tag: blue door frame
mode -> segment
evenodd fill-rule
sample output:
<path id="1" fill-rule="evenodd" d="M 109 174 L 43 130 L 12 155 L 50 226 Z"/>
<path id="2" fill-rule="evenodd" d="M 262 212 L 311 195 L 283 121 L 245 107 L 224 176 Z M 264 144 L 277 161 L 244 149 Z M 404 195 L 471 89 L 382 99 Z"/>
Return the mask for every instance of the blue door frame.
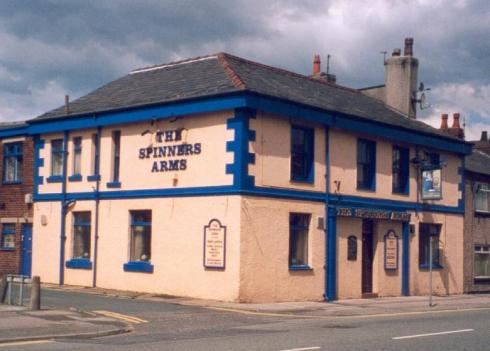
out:
<path id="1" fill-rule="evenodd" d="M 32 256 L 32 224 L 22 224 L 22 247 L 21 270 L 21 274 L 25 276 L 31 276 Z"/>

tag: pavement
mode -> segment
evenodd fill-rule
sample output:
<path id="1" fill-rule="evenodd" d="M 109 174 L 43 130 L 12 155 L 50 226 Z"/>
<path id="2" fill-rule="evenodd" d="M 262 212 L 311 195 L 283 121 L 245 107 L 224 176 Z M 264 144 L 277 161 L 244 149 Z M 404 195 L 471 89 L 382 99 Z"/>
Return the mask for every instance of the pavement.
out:
<path id="1" fill-rule="evenodd" d="M 390 297 L 366 299 L 343 300 L 327 303 L 322 301 L 310 302 L 258 303 L 260 304 L 223 302 L 197 299 L 92 288 L 65 286 L 61 288 L 55 285 L 43 285 L 44 289 L 69 293 L 101 295 L 121 299 L 127 299 L 159 303 L 163 305 L 179 305 L 238 314 L 312 320 L 373 317 L 379 317 L 438 313 L 442 314 L 466 311 L 475 311 L 490 310 L 490 294 L 437 296 L 433 297 L 433 305 L 429 307 L 429 299 L 425 296 L 399 297 Z M 111 315 L 79 310 L 74 308 L 66 310 L 60 308 L 29 311 L 24 307 L 4 305 L 0 304 L 0 345 L 13 342 L 37 340 L 55 340 L 71 338 L 84 339 L 126 333 L 133 330 L 132 324 L 118 317 L 116 312 Z"/>

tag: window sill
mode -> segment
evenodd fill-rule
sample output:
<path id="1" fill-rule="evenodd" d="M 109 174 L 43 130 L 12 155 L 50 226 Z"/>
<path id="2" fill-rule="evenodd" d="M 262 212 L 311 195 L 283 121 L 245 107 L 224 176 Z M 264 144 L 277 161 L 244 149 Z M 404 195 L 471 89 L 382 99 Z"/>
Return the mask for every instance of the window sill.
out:
<path id="1" fill-rule="evenodd" d="M 18 181 L 3 181 L 2 184 L 5 185 L 17 185 L 22 184 L 22 181 L 20 180 Z"/>
<path id="2" fill-rule="evenodd" d="M 392 191 L 392 194 L 395 195 L 409 196 L 409 191 Z"/>
<path id="3" fill-rule="evenodd" d="M 16 249 L 17 248 L 5 247 L 0 247 L 0 251 L 15 251 Z"/>
<path id="4" fill-rule="evenodd" d="M 87 181 L 100 181 L 101 178 L 100 175 L 94 174 L 95 175 L 90 175 L 87 177 Z"/>
<path id="5" fill-rule="evenodd" d="M 475 210 L 475 217 L 490 217 L 490 212 L 482 211 Z"/>
<path id="6" fill-rule="evenodd" d="M 477 284 L 488 285 L 490 284 L 490 277 L 487 277 L 483 278 L 485 277 L 479 278 L 475 277 L 474 280 L 474 284 L 477 285 Z"/>
<path id="7" fill-rule="evenodd" d="M 358 185 L 356 189 L 356 190 L 360 191 L 371 192 L 373 193 L 376 192 L 376 188 L 374 187 L 363 187 Z"/>
<path id="8" fill-rule="evenodd" d="M 66 268 L 77 269 L 92 269 L 92 262 L 88 259 L 79 258 L 75 258 L 65 262 Z"/>
<path id="9" fill-rule="evenodd" d="M 290 271 L 296 271 L 300 270 L 301 271 L 306 271 L 304 270 L 310 271 L 314 269 L 308 265 L 290 265 L 289 268 Z"/>
<path id="10" fill-rule="evenodd" d="M 48 183 L 59 183 L 63 182 L 63 176 L 59 175 L 54 176 L 54 175 L 47 177 L 47 179 L 46 179 Z"/>
<path id="11" fill-rule="evenodd" d="M 71 176 L 67 179 L 71 182 L 73 182 L 82 181 L 83 177 L 79 174 L 75 174 Z"/>
<path id="12" fill-rule="evenodd" d="M 120 188 L 121 186 L 121 182 L 117 181 L 112 181 L 114 182 L 110 182 L 106 183 L 106 186 L 109 188 Z"/>
<path id="13" fill-rule="evenodd" d="M 294 183 L 299 183 L 314 184 L 314 179 L 312 178 L 297 178 L 291 177 L 290 181 Z"/>
<path id="14" fill-rule="evenodd" d="M 153 273 L 153 266 L 151 263 L 144 261 L 131 261 L 125 264 L 124 263 L 123 268 L 125 272 L 138 272 Z"/>
<path id="15" fill-rule="evenodd" d="M 430 269 L 429 264 L 419 264 L 419 269 L 424 270 L 428 270 Z M 437 263 L 434 263 L 432 267 L 432 269 L 444 269 L 444 268 L 441 264 Z"/>

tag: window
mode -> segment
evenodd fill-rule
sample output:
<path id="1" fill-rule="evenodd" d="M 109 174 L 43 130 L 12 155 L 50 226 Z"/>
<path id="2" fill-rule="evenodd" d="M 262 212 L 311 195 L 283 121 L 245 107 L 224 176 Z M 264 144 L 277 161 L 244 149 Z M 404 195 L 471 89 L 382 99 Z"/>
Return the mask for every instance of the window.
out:
<path id="1" fill-rule="evenodd" d="M 63 172 L 63 140 L 61 139 L 51 140 L 51 176 L 62 176 Z"/>
<path id="2" fill-rule="evenodd" d="M 357 146 L 357 189 L 375 190 L 375 180 L 376 158 L 376 142 L 360 139 L 359 138 Z"/>
<path id="3" fill-rule="evenodd" d="M 289 255 L 289 264 L 290 268 L 301 267 L 308 267 L 308 234 L 310 218 L 310 214 L 303 214 L 291 213 L 289 218 L 290 222 Z"/>
<path id="4" fill-rule="evenodd" d="M 130 262 L 140 261 L 147 262 L 151 260 L 151 224 L 152 216 L 151 211 L 147 210 L 142 211 L 131 211 L 131 232 L 130 255 Z"/>
<path id="5" fill-rule="evenodd" d="M 3 146 L 4 165 L 3 180 L 4 183 L 18 183 L 22 181 L 23 165 L 23 142 L 15 142 L 13 143 L 5 143 Z"/>
<path id="6" fill-rule="evenodd" d="M 82 138 L 80 137 L 77 137 L 73 138 L 73 175 L 81 175 L 81 166 L 82 146 Z"/>
<path id="7" fill-rule="evenodd" d="M 114 131 L 112 135 L 113 145 L 113 182 L 117 182 L 119 181 L 120 161 L 120 131 Z"/>
<path id="8" fill-rule="evenodd" d="M 393 146 L 392 157 L 392 189 L 393 193 L 408 194 L 409 190 L 409 149 L 397 146 Z"/>
<path id="9" fill-rule="evenodd" d="M 300 181 L 313 182 L 314 139 L 314 129 L 296 126 L 292 126 L 291 133 L 291 180 L 296 181 Z"/>
<path id="10" fill-rule="evenodd" d="M 99 152 L 98 145 L 99 143 L 98 134 L 92 134 L 92 172 L 93 176 L 98 174 Z"/>
<path id="11" fill-rule="evenodd" d="M 11 223 L 4 223 L 6 224 L 2 224 L 2 228 L 0 240 L 0 247 L 3 249 L 14 249 L 15 247 L 15 224 Z"/>
<path id="12" fill-rule="evenodd" d="M 490 211 L 490 185 L 486 183 L 477 183 L 476 185 L 475 198 L 475 211 L 478 212 L 484 212 L 489 213 Z"/>
<path id="13" fill-rule="evenodd" d="M 490 246 L 480 245 L 476 245 L 475 248 L 474 276 L 476 280 L 481 279 L 490 279 Z"/>
<path id="14" fill-rule="evenodd" d="M 74 212 L 73 215 L 74 220 L 73 239 L 73 258 L 90 259 L 91 245 L 91 212 Z"/>
<path id="15" fill-rule="evenodd" d="M 433 268 L 441 268 L 440 259 L 439 245 L 440 225 L 436 224 L 427 224 L 421 223 L 419 227 L 419 266 L 422 268 L 429 268 L 430 258 L 430 254 L 431 236 L 432 238 L 432 258 L 433 256 L 432 264 Z"/>
<path id="16" fill-rule="evenodd" d="M 357 237 L 353 235 L 352 235 L 348 237 L 347 248 L 347 259 L 351 261 L 356 261 L 357 259 Z"/>

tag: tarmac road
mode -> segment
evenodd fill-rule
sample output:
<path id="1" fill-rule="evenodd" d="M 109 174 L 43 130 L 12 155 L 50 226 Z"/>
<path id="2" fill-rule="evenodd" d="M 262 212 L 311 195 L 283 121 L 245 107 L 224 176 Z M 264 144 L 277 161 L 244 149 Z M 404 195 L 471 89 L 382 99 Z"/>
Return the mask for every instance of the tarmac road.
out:
<path id="1" fill-rule="evenodd" d="M 141 350 L 190 350 L 194 351 L 215 350 L 263 350 L 271 351 L 294 350 L 395 350 L 399 351 L 410 350 L 438 351 L 461 350 L 490 350 L 490 312 L 487 308 L 439 313 L 406 314 L 387 316 L 309 318 L 307 319 L 227 312 L 162 302 L 50 290 L 43 290 L 44 305 L 57 308 L 75 307 L 86 310 L 112 313 L 134 326 L 135 331 L 129 334 L 86 340 L 41 341 L 36 343 L 11 345 L 0 345 L 0 350 Z"/>

